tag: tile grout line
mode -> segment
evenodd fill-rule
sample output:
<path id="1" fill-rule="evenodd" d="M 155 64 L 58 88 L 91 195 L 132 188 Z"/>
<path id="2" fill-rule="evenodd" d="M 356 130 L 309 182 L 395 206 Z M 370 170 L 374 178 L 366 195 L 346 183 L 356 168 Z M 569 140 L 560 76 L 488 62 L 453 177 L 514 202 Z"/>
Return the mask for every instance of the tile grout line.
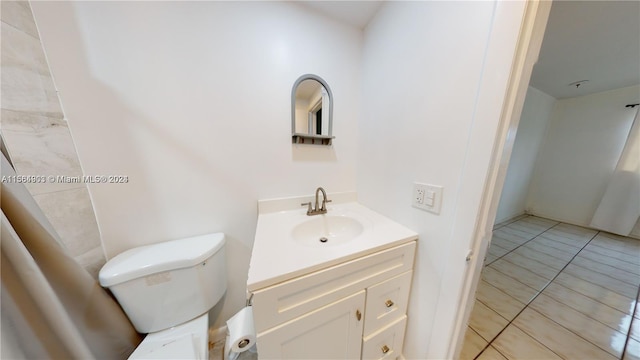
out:
<path id="1" fill-rule="evenodd" d="M 638 290 L 636 297 L 636 301 L 633 310 L 631 314 L 631 319 L 627 333 L 627 336 L 623 349 L 620 359 L 624 359 L 625 357 L 627 348 L 631 338 L 631 332 L 634 321 L 640 321 L 634 317 L 635 312 L 637 311 L 639 307 L 638 304 L 638 300 L 640 300 L 640 287 L 639 285 Z"/>
<path id="2" fill-rule="evenodd" d="M 608 248 L 597 244 L 598 243 L 595 243 L 591 245 L 593 246 L 602 249 L 610 251 L 615 252 L 622 255 L 629 255 L 629 253 L 624 251 L 617 250 L 612 248 Z M 602 255 L 611 257 L 615 259 L 619 259 L 612 256 L 601 254 Z M 622 261 L 628 262 L 633 264 L 634 263 L 624 260 L 620 259 Z"/>
<path id="3" fill-rule="evenodd" d="M 518 312 L 496 336 L 494 336 L 492 340 L 488 342 L 487 346 L 477 355 L 475 359 L 491 345 L 495 339 L 497 339 L 508 326 L 512 324 L 515 319 L 525 310 L 529 307 L 532 302 L 548 287 L 573 260 L 600 232 L 596 232 L 596 234 L 590 239 L 585 244 L 567 263 L 553 278 L 549 280 L 545 286 L 537 292 L 532 299 L 530 299 L 523 309 Z M 561 356 L 545 345 L 540 342 L 525 331 L 525 333 L 550 351 L 557 355 L 561 358 Z M 560 224 L 559 223 L 548 229 L 545 232 Z M 563 325 L 557 324 L 562 327 L 566 329 Z M 585 339 L 586 341 L 591 342 Z"/>
<path id="4" fill-rule="evenodd" d="M 498 227 L 495 227 L 491 230 L 493 231 L 497 230 L 501 228 L 516 222 L 531 216 L 531 215 L 526 214 L 522 214 L 514 217 L 510 219 L 500 223 Z"/>
<path id="5" fill-rule="evenodd" d="M 561 262 L 565 262 L 568 260 L 566 259 L 559 258 L 550 254 L 537 250 L 533 248 L 527 248 L 527 253 L 521 254 L 520 253 L 516 254 L 529 260 L 534 261 L 552 269 L 556 270 L 560 270 L 555 267 L 542 261 L 526 255 L 530 252 L 537 253 L 538 253 L 544 256 L 552 258 L 552 260 L 561 261 Z M 575 255 L 576 254 L 571 254 L 571 258 L 572 260 Z M 503 260 L 507 261 L 509 260 L 505 259 Z"/>
<path id="6" fill-rule="evenodd" d="M 39 37 L 35 37 L 35 36 L 22 29 L 17 26 L 7 22 L 4 20 L 1 21 L 1 22 L 7 25 L 20 32 L 21 32 L 30 37 L 41 42 L 41 38 L 40 40 Z"/>
<path id="7" fill-rule="evenodd" d="M 578 247 L 574 247 L 570 250 L 569 250 L 565 248 L 564 249 L 556 247 L 548 243 L 540 242 L 537 243 L 537 244 L 546 248 L 549 248 L 554 250 L 557 252 L 564 253 L 568 256 L 571 255 L 572 257 L 575 251 L 579 251 L 581 249 Z M 546 238 L 541 236 L 542 234 L 541 235 L 536 237 L 536 239 L 541 240 L 541 239 L 546 240 L 550 242 L 556 243 L 557 245 L 558 241 L 549 239 Z M 531 249 L 548 255 L 549 255 L 557 259 L 559 259 L 565 261 L 565 259 L 546 253 L 540 250 L 535 249 Z"/>
<path id="8" fill-rule="evenodd" d="M 595 347 L 600 349 L 605 352 L 613 356 L 617 356 L 609 351 L 601 347 L 597 344 L 582 336 L 578 333 L 557 322 L 555 319 L 543 313 L 536 309 L 532 308 L 531 310 L 537 312 L 541 316 L 556 324 L 563 329 L 575 335 Z M 625 337 L 625 346 L 630 334 L 625 334 L 618 330 L 611 327 L 597 319 L 595 319 L 588 315 L 570 306 L 555 298 L 545 294 L 545 295 L 553 300 L 586 317 L 591 320 L 600 324 L 607 327 L 615 332 L 619 333 Z M 621 355 L 620 359 L 624 358 Z M 523 329 L 520 330 L 524 331 Z"/>
<path id="9" fill-rule="evenodd" d="M 514 278 L 514 280 L 519 282 L 528 287 L 539 292 L 527 303 L 526 303 L 522 310 L 521 310 L 510 320 L 508 322 L 502 329 L 499 333 L 495 335 L 492 339 L 488 341 L 484 348 L 474 357 L 474 360 L 478 358 L 488 347 L 490 347 L 493 342 L 512 322 L 520 313 L 526 309 L 529 305 L 542 291 L 542 290 L 539 291 L 526 284 L 525 284 Z M 505 254 L 497 258 L 490 263 L 486 264 L 483 268 L 488 266 L 494 262 L 498 260 L 533 240 L 547 231 L 561 224 L 560 221 L 554 225 L 546 229 L 535 236 L 531 239 L 526 241 Z M 507 357 L 503 354 L 496 348 L 496 350 L 502 355 Z M 545 286 L 545 289 L 549 284 L 552 280 Z M 503 226 L 502 227 L 509 225 L 510 223 Z M 496 311 L 489 307 L 492 311 Z M 502 317 L 499 313 L 498 315 Z M 504 274 L 508 276 L 510 275 Z M 476 299 L 477 301 L 481 301 Z"/>
<path id="10" fill-rule="evenodd" d="M 490 286 L 496 290 L 494 291 L 497 291 L 511 298 L 515 301 L 526 306 L 526 304 L 501 289 L 490 283 L 482 279 L 480 279 L 480 281 L 484 281 L 486 282 L 488 286 Z M 492 310 L 497 313 L 497 311 L 492 308 L 487 304 L 480 300 L 480 299 L 476 298 L 475 300 L 479 301 Z M 534 289 L 525 284 L 522 284 L 534 290 L 536 289 Z M 498 315 L 499 315 L 507 320 L 506 318 L 498 313 Z M 509 275 L 504 274 L 507 276 Z"/>
<path id="11" fill-rule="evenodd" d="M 618 263 L 624 263 L 638 267 L 640 267 L 640 264 L 638 264 L 611 256 L 595 252 L 595 251 L 588 249 L 584 249 L 586 252 L 595 254 L 602 257 L 606 257 L 614 260 Z M 614 265 L 606 264 L 608 263 L 603 263 L 593 259 L 585 257 L 585 259 L 587 259 L 598 262 L 602 264 L 603 264 L 615 267 L 618 269 L 625 270 L 626 269 L 622 269 Z"/>
<path id="12" fill-rule="evenodd" d="M 597 273 L 603 276 L 605 276 L 631 286 L 636 287 L 640 284 L 630 283 L 624 280 L 622 280 L 618 278 L 613 277 L 609 274 L 603 273 L 597 270 L 591 269 L 579 264 L 574 264 L 572 265 L 592 272 L 593 272 Z M 619 269 L 614 267 L 615 269 L 629 273 L 629 274 L 634 276 L 638 276 L 638 275 L 628 272 L 623 269 Z M 614 292 L 619 293 L 617 290 L 608 289 Z M 621 295 L 628 296 L 624 294 L 623 294 L 619 294 Z M 594 260 L 590 261 L 596 262 L 598 262 Z M 582 279 L 586 281 L 588 280 Z M 600 285 L 603 287 L 605 286 Z M 575 276 L 578 277 L 580 276 Z"/>
<path id="13" fill-rule="evenodd" d="M 538 292 L 538 290 L 533 286 L 529 284 L 523 282 L 518 279 L 511 274 L 509 274 L 498 268 L 492 266 L 491 269 L 505 276 L 509 277 L 524 286 L 527 287 L 536 292 Z M 530 270 L 512 262 L 506 259 L 501 259 L 504 261 L 508 263 L 513 266 L 518 267 L 526 271 L 530 272 L 534 275 L 539 277 L 545 280 L 546 281 L 552 281 Z M 514 297 L 512 296 L 507 293 L 508 296 Z"/>
<path id="14" fill-rule="evenodd" d="M 537 235 L 514 248 L 508 252 L 503 255 L 484 265 L 483 268 L 488 266 L 497 261 L 501 259 L 505 256 L 509 254 L 523 246 L 533 240 L 540 236 L 546 232 L 561 224 L 562 223 L 558 223 L 546 229 Z"/>
<path id="15" fill-rule="evenodd" d="M 475 360 L 493 343 L 493 341 L 499 337 L 509 325 L 511 325 L 516 318 L 525 310 L 529 307 L 532 302 L 546 289 L 575 258 L 600 232 L 598 230 L 586 243 L 582 247 L 567 263 L 552 279 L 548 281 L 546 285 L 541 289 L 538 292 L 525 306 L 525 307 L 516 314 L 499 333 L 495 335 L 491 341 L 489 341 L 487 345 L 480 352 L 474 359 Z M 527 332 L 524 333 L 531 337 L 539 343 L 550 351 L 562 358 L 561 356 L 545 345 L 541 343 L 536 339 L 531 336 Z M 555 227 L 561 223 L 559 223 L 544 231 L 543 233 Z M 563 329 L 570 330 L 563 326 L 559 324 Z M 539 235 L 533 238 L 535 239 L 542 234 Z M 592 343 L 595 347 L 596 345 Z M 585 339 L 586 341 L 591 342 Z M 530 241 L 534 239 L 529 240 Z"/>
<path id="16" fill-rule="evenodd" d="M 589 279 L 586 279 L 578 275 L 570 273 L 567 274 L 589 283 L 591 284 L 605 289 L 616 294 L 633 300 L 633 296 L 629 296 L 622 293 L 618 290 L 611 289 L 605 286 L 606 285 L 599 284 Z M 613 277 L 607 274 L 591 269 L 585 267 L 578 264 L 571 264 L 574 266 L 578 267 L 582 269 L 596 273 L 599 275 L 605 276 L 631 286 L 636 287 L 640 286 L 640 284 L 633 284 Z M 599 300 L 587 295 L 584 295 L 594 300 L 601 302 Z M 620 269 L 614 266 L 611 266 L 619 270 L 625 271 L 624 269 Z M 638 276 L 636 274 L 630 273 L 630 274 Z M 596 262 L 598 261 L 592 260 L 590 260 Z M 583 251 L 581 250 L 578 254 Z"/>
<path id="17" fill-rule="evenodd" d="M 640 276 L 640 273 L 634 273 L 626 269 L 607 263 L 594 259 L 581 256 L 581 258 L 582 258 L 589 261 L 595 262 L 599 264 L 604 265 L 615 268 L 615 269 L 623 271 L 636 276 Z M 625 262 L 624 260 L 620 260 L 606 255 L 599 255 L 603 257 L 608 257 L 612 259 L 616 260 L 616 263 Z M 635 265 L 639 268 L 640 268 L 640 264 L 635 264 L 628 262 L 627 261 L 628 264 Z M 586 249 L 584 250 L 590 252 L 588 251 L 590 250 Z"/>
<path id="18" fill-rule="evenodd" d="M 525 306 L 503 329 L 503 332 L 513 321 L 518 315 L 528 307 L 544 290 L 554 282 L 557 278 L 583 251 L 587 251 L 592 253 L 595 252 L 586 248 L 590 245 L 595 245 L 595 243 L 592 244 L 592 241 L 603 232 L 597 231 L 582 247 L 577 247 L 577 252 L 566 263 L 550 281 L 540 290 L 536 296 L 529 301 Z M 560 222 L 555 225 L 548 228 L 533 238 L 518 246 L 511 251 L 495 259 L 490 263 L 484 266 L 485 267 L 502 258 L 518 248 L 525 245 L 531 241 L 539 237 L 542 237 L 546 239 L 543 235 L 548 231 L 563 223 Z M 632 313 L 632 320 L 630 323 L 629 328 L 630 330 L 633 321 L 640 321 L 639 319 L 633 319 L 633 315 L 637 310 L 640 306 L 637 302 L 640 301 L 640 287 L 639 287 L 636 298 L 636 304 Z M 554 320 L 547 317 L 547 318 L 555 323 L 559 326 L 581 338 L 594 346 L 599 347 L 597 345 L 581 336 L 581 335 L 570 330 L 561 324 L 559 324 Z M 633 275 L 633 273 L 631 273 L 625 269 L 621 269 L 613 264 L 603 263 L 593 259 L 585 258 L 585 259 L 593 262 L 611 267 L 617 270 L 620 270 Z M 488 348 L 492 345 L 493 341 L 502 333 L 502 331 L 490 341 L 487 344 L 482 350 L 476 357 L 477 358 Z M 621 261 L 634 265 L 634 264 L 615 257 L 603 254 L 597 253 L 597 255 L 601 255 L 616 261 Z M 629 330 L 626 336 L 625 348 L 621 349 L 624 351 L 622 353 L 624 357 L 624 352 L 630 340 L 631 334 Z M 590 296 L 584 294 L 580 294 L 594 301 L 598 302 L 611 308 L 617 310 L 607 304 L 602 303 L 597 299 L 595 299 Z M 584 279 L 580 278 L 580 280 L 587 282 L 596 286 L 601 286 L 589 280 Z M 606 326 L 606 325 L 598 320 L 591 317 L 587 314 L 581 313 L 585 316 L 593 320 L 594 321 L 599 322 Z M 617 291 L 606 289 L 622 296 L 626 296 L 621 294 Z M 597 246 L 600 248 L 611 250 L 605 246 Z M 607 274 L 593 270 L 596 272 L 603 275 L 608 276 Z M 527 335 L 536 341 L 538 340 L 528 334 Z M 626 283 L 632 286 L 638 286 L 638 285 Z M 563 302 L 559 301 L 564 305 L 571 307 Z M 566 288 L 571 291 L 575 291 L 574 289 Z M 617 253 L 624 253 L 619 251 L 614 251 Z M 499 350 L 494 347 L 496 351 L 500 352 Z M 508 223 L 502 227 L 510 225 Z M 539 262 L 535 259 L 531 259 L 534 261 Z M 612 329 L 618 332 L 620 332 L 616 329 Z M 610 352 L 600 348 L 608 353 Z M 558 284 L 559 286 L 563 286 L 562 284 Z M 541 316 L 546 316 L 542 313 Z M 517 221 L 509 223 L 512 224 Z M 557 241 L 552 239 L 548 240 Z M 523 284 L 526 286 L 531 287 L 525 284 Z M 514 280 L 519 281 L 514 278 Z M 580 266 L 575 264 L 573 265 Z"/>
<path id="19" fill-rule="evenodd" d="M 561 283 L 556 283 L 556 285 L 561 286 L 571 291 L 576 292 L 581 295 L 617 311 L 625 312 L 621 310 L 601 301 L 597 298 L 591 296 L 580 292 Z M 633 300 L 633 298 L 631 298 L 626 295 L 622 294 L 618 291 L 612 290 L 594 282 L 569 273 L 565 274 L 574 277 L 591 285 L 599 287 L 604 289 L 617 295 Z M 580 312 L 583 314 L 596 321 L 599 320 L 591 318 L 588 314 Z M 558 301 L 565 305 L 570 306 L 560 301 Z M 552 279 L 555 281 L 556 278 Z M 574 264 L 572 265 L 579 266 Z M 613 329 L 617 331 L 619 330 Z"/>
<path id="20" fill-rule="evenodd" d="M 601 302 L 600 300 L 584 294 L 571 288 L 570 288 L 563 284 L 559 283 L 555 283 L 555 285 L 563 288 L 569 291 L 574 292 L 588 299 L 598 303 L 601 305 L 605 306 L 610 309 L 620 312 L 624 314 L 624 312 L 619 309 L 612 306 L 606 303 Z M 546 295 L 558 302 L 586 316 L 595 321 L 599 322 L 613 330 L 620 332 L 620 331 L 608 325 L 597 319 L 596 319 L 581 311 L 572 307 L 571 305 L 567 304 L 561 300 L 549 295 Z M 615 293 L 615 292 L 605 288 L 603 288 L 607 290 Z M 599 286 L 600 285 L 591 283 L 593 285 Z M 582 279 L 580 280 L 587 281 Z M 622 295 L 617 293 L 615 294 Z"/>
<path id="21" fill-rule="evenodd" d="M 493 243 L 492 241 L 491 246 L 495 246 L 506 251 L 507 253 L 511 251 L 511 250 L 501 246 L 499 244 L 495 243 Z"/>
<path id="22" fill-rule="evenodd" d="M 614 251 L 619 253 L 626 254 L 626 252 L 625 251 L 614 248 L 603 246 L 596 243 L 594 243 L 593 246 L 597 246 L 597 247 L 611 251 Z M 620 242 L 619 240 L 615 240 L 607 238 L 608 239 L 613 241 Z M 602 236 L 606 238 L 606 235 L 604 235 Z M 628 249 L 623 249 L 626 250 Z"/>

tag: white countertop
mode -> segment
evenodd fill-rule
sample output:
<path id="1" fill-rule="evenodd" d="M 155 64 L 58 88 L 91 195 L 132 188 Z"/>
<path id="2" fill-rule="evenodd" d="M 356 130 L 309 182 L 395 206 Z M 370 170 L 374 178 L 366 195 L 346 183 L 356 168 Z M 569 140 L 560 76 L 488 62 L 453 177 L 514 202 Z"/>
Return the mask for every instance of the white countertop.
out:
<path id="1" fill-rule="evenodd" d="M 356 202 L 337 203 L 327 203 L 327 214 L 310 216 L 306 216 L 306 208 L 301 207 L 293 210 L 281 210 L 282 206 L 260 204 L 260 210 L 250 264 L 247 286 L 249 291 L 255 291 L 308 273 L 417 239 L 417 233 Z M 291 238 L 292 230 L 297 225 L 306 221 L 325 216 L 346 216 L 358 219 L 364 226 L 362 233 L 348 242 L 341 244 L 320 244 L 304 245 Z M 287 198 L 288 204 L 300 204 L 300 200 L 305 198 Z M 336 198 L 350 201 L 351 197 L 337 194 Z M 333 199 L 331 193 L 328 198 Z"/>

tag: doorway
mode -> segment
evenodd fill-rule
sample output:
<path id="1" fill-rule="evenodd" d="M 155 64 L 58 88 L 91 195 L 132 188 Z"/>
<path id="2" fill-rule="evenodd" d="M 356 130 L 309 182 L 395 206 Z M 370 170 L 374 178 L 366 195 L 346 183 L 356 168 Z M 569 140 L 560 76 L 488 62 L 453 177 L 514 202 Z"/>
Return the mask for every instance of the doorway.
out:
<path id="1" fill-rule="evenodd" d="M 540 154 L 536 150 L 530 158 L 531 163 L 525 164 L 518 153 L 518 139 L 526 124 L 521 120 L 514 146 L 510 148 L 507 140 L 505 155 L 512 158 L 508 170 L 504 169 L 507 180 L 495 188 L 510 193 L 498 204 L 499 193 L 486 191 L 494 208 L 486 212 L 499 220 L 493 232 L 478 248 L 478 255 L 486 259 L 477 269 L 482 269 L 475 296 L 470 302 L 477 308 L 470 318 L 471 330 L 467 334 L 460 358 L 482 358 L 489 356 L 516 358 L 518 349 L 505 348 L 503 339 L 510 337 L 508 343 L 516 344 L 523 339 L 522 349 L 529 346 L 529 351 L 540 351 L 539 357 L 605 357 L 618 358 L 638 352 L 638 335 L 633 336 L 634 321 L 638 316 L 636 307 L 640 264 L 640 242 L 587 228 L 584 223 L 575 219 L 565 222 L 555 214 L 547 218 L 518 214 L 544 212 L 544 208 L 535 194 L 552 192 L 542 187 L 548 179 L 550 161 L 544 164 L 543 175 L 535 180 L 533 168 Z M 582 30 L 583 38 L 563 48 L 576 55 L 575 44 L 582 42 L 600 50 L 612 44 L 610 40 L 599 48 L 593 41 L 606 41 L 608 36 L 621 40 L 617 32 L 626 30 L 634 44 L 640 43 L 639 35 L 637 18 L 638 4 L 617 2 L 558 2 L 553 4 L 539 63 L 533 71 L 531 85 L 541 87 L 547 82 L 556 80 L 559 90 L 547 90 L 552 96 L 534 87 L 528 89 L 523 118 L 527 110 L 527 102 L 550 103 L 548 113 L 556 112 L 548 121 L 563 122 L 558 112 L 571 110 L 573 106 L 589 113 L 580 102 L 616 97 L 622 102 L 626 92 L 631 97 L 639 93 L 637 75 L 640 61 L 633 57 L 634 46 L 625 50 L 631 52 L 628 58 L 631 67 L 629 79 L 618 80 L 617 85 L 590 84 L 582 78 L 574 82 L 553 78 L 553 68 L 544 70 L 551 62 L 545 60 L 550 48 L 558 52 L 554 29 L 564 26 L 568 32 L 580 33 L 577 28 L 586 22 L 593 27 L 605 27 L 590 38 L 586 36 L 592 29 Z M 513 192 L 508 173 L 519 175 L 528 171 L 528 183 Z M 588 329 L 582 332 L 572 326 L 571 321 L 580 321 L 608 336 L 590 337 Z M 533 336 L 537 330 L 525 325 L 534 322 L 556 324 L 542 332 L 543 338 Z M 572 353 L 553 342 L 562 337 L 573 340 Z M 575 314 L 574 320 L 558 320 L 549 312 L 558 310 L 560 315 Z M 543 124 L 538 147 L 549 137 L 549 125 Z M 614 304 L 596 296 L 598 292 L 617 299 L 619 303 Z M 622 113 L 620 123 L 630 128 L 632 121 Z M 581 307 L 586 303 L 600 310 L 590 312 Z M 557 155 L 545 148 L 544 156 L 551 158 Z M 570 170 L 577 162 L 565 161 L 565 167 Z M 531 186 L 537 186 L 533 199 L 529 196 Z M 576 206 L 568 199 L 560 199 L 561 203 Z M 573 63 L 575 68 L 589 68 L 589 64 L 583 65 Z M 601 313 L 609 313 L 613 318 L 600 318 Z M 518 191 L 526 195 L 513 201 Z M 621 67 L 616 58 L 610 65 Z M 575 138 L 569 138 L 563 145 L 569 145 Z M 557 135 L 558 125 L 550 129 Z M 595 56 L 581 55 L 591 61 Z M 500 324 L 493 328 L 491 319 Z M 516 133 L 515 128 L 510 130 L 511 136 Z M 578 289 L 571 284 L 581 284 Z M 550 200 L 559 200 L 557 195 Z M 581 203 L 590 203 L 583 198 Z"/>

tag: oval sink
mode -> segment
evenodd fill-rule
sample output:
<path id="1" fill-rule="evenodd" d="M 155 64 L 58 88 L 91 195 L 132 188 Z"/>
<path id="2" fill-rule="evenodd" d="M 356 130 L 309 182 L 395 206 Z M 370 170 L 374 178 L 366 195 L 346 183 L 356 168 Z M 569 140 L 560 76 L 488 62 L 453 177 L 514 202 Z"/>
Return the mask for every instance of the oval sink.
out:
<path id="1" fill-rule="evenodd" d="M 345 244 L 363 233 L 364 227 L 363 222 L 350 216 L 332 215 L 318 215 L 295 226 L 292 231 L 292 236 L 295 241 L 302 245 L 317 247 L 324 247 Z"/>

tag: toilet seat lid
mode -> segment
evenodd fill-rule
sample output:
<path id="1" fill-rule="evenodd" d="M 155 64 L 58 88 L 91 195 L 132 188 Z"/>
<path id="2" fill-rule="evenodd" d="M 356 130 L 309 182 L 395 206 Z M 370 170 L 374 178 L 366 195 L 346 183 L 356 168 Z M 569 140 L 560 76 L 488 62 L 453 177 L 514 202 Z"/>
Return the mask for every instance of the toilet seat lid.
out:
<path id="1" fill-rule="evenodd" d="M 169 241 L 130 249 L 114 257 L 103 266 L 99 273 L 100 284 L 104 287 L 110 287 L 131 280 L 162 272 L 191 267 L 203 262 L 208 259 L 225 245 L 225 237 L 223 233 L 214 233 L 187 238 Z"/>

